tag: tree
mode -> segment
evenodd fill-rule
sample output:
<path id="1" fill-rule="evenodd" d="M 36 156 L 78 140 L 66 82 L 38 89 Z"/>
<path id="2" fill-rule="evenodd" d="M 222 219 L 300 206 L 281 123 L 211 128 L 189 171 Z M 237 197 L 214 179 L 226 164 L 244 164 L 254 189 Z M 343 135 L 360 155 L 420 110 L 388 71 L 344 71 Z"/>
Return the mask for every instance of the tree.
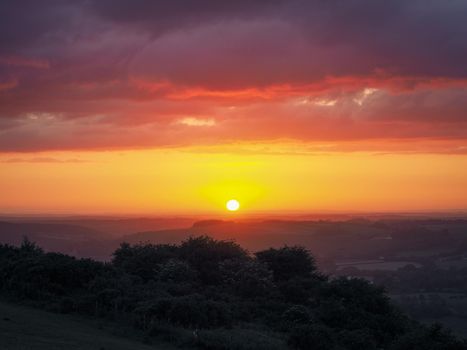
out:
<path id="1" fill-rule="evenodd" d="M 223 283 L 231 288 L 237 295 L 247 298 L 251 298 L 264 297 L 270 294 L 275 287 L 271 271 L 267 269 L 266 265 L 252 259 L 247 260 L 228 260 L 220 264 L 220 271 L 223 277 Z"/>
<path id="2" fill-rule="evenodd" d="M 56 253 L 45 253 L 33 243 L 26 240 L 20 248 L 0 244 L 0 293 L 25 301 L 40 300 L 40 305 L 56 311 L 82 313 L 130 322 L 149 336 L 167 336 L 175 342 L 183 334 L 188 334 L 188 344 L 211 349 L 284 349 L 286 341 L 294 349 L 335 350 L 379 349 L 396 350 L 422 349 L 427 350 L 465 350 L 467 345 L 439 326 L 425 327 L 403 315 L 391 302 L 383 290 L 361 279 L 349 278 L 328 279 L 318 273 L 313 258 L 306 249 L 298 247 L 271 248 L 251 256 L 234 242 L 216 240 L 204 236 L 189 239 L 179 245 L 124 244 L 115 252 L 112 262 L 106 264 Z"/>
<path id="3" fill-rule="evenodd" d="M 188 263 L 177 259 L 171 259 L 166 262 L 158 266 L 157 280 L 165 282 L 176 282 L 174 283 L 192 282 L 196 277 L 196 272 L 190 267 Z"/>
<path id="4" fill-rule="evenodd" d="M 157 245 L 140 243 L 140 244 L 131 245 L 127 243 L 122 243 L 118 249 L 113 254 L 112 265 L 130 274 L 136 275 L 147 281 L 155 278 L 157 274 L 159 265 L 177 257 L 179 248 L 173 245 L 163 244 Z"/>
<path id="5" fill-rule="evenodd" d="M 337 344 L 332 329 L 323 326 L 318 324 L 311 324 L 309 325 L 300 325 L 293 328 L 288 340 L 288 343 L 292 348 L 300 350 L 331 350 L 336 349 Z"/>
<path id="6" fill-rule="evenodd" d="M 309 251 L 303 247 L 296 246 L 292 247 L 286 246 L 278 249 L 272 248 L 254 253 L 258 260 L 266 264 L 272 271 L 274 275 L 274 279 L 277 281 L 286 281 L 292 278 L 297 277 L 303 278 L 306 277 L 318 276 L 315 261 Z"/>
<path id="7" fill-rule="evenodd" d="M 180 244 L 180 258 L 186 261 L 197 271 L 202 282 L 206 284 L 218 284 L 223 280 L 219 270 L 219 264 L 224 261 L 229 260 L 243 260 L 248 258 L 248 255 L 246 251 L 236 243 L 231 241 L 219 241 L 207 236 L 202 236 L 198 237 L 191 237 Z"/>
<path id="8" fill-rule="evenodd" d="M 445 330 L 439 324 L 435 324 L 429 327 L 419 327 L 399 337 L 390 348 L 390 350 L 411 350 L 415 349 L 432 350 L 467 350 L 467 342 L 456 339 L 450 332 Z"/>
<path id="9" fill-rule="evenodd" d="M 282 318 L 287 327 L 293 326 L 310 324 L 314 320 L 309 309 L 302 305 L 294 305 L 288 309 L 283 313 Z"/>

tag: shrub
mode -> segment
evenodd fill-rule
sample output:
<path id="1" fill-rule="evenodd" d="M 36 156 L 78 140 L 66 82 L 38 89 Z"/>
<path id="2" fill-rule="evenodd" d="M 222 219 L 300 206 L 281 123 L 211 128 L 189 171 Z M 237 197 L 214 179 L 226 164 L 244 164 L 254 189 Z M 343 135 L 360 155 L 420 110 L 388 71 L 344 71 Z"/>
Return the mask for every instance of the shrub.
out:
<path id="1" fill-rule="evenodd" d="M 197 345 L 203 349 L 212 350 L 282 350 L 287 349 L 286 344 L 280 339 L 275 337 L 271 334 L 247 329 L 217 329 L 213 330 L 207 330 L 199 331 L 197 341 Z"/>
<path id="2" fill-rule="evenodd" d="M 266 264 L 272 271 L 276 281 L 285 281 L 295 277 L 305 277 L 318 276 L 315 262 L 309 251 L 302 247 L 296 247 L 298 246 L 290 247 L 286 246 L 278 249 L 273 248 L 255 253 L 258 260 Z"/>
<path id="3" fill-rule="evenodd" d="M 220 264 L 220 268 L 223 278 L 223 283 L 229 287 L 236 294 L 242 297 L 249 298 L 264 297 L 270 294 L 274 287 L 274 284 L 271 271 L 267 269 L 266 265 L 254 260 L 228 260 Z"/>
<path id="4" fill-rule="evenodd" d="M 335 339 L 335 335 L 331 329 L 321 325 L 314 324 L 312 325 L 303 325 L 297 326 L 293 328 L 288 340 L 288 343 L 292 348 L 300 350 L 330 350 L 337 349 L 337 343 Z"/>

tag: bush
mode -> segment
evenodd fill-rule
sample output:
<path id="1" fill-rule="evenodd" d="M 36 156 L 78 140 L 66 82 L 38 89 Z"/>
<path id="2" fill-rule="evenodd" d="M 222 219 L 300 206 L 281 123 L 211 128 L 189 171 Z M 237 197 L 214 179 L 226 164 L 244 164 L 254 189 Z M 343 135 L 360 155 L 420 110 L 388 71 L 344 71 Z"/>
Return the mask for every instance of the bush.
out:
<path id="1" fill-rule="evenodd" d="M 330 350 L 337 349 L 337 343 L 335 339 L 335 335 L 332 329 L 326 327 L 321 325 L 303 325 L 297 326 L 293 328 L 288 340 L 288 343 L 292 348 L 300 350 Z"/>
<path id="2" fill-rule="evenodd" d="M 280 350 L 287 349 L 286 344 L 279 338 L 274 337 L 273 335 L 253 330 L 245 329 L 217 329 L 213 330 L 206 330 L 198 332 L 197 345 L 203 349 L 210 350 Z"/>
<path id="3" fill-rule="evenodd" d="M 174 326 L 167 322 L 161 321 L 154 321 L 151 325 L 147 331 L 147 335 L 158 339 L 166 342 L 170 342 L 182 347 L 191 347 L 195 345 L 197 339 L 196 334 L 194 331 Z"/>
<path id="4" fill-rule="evenodd" d="M 299 305 L 294 305 L 285 311 L 282 316 L 282 319 L 287 328 L 293 327 L 299 325 L 304 325 L 312 323 L 312 317 L 310 311 L 305 306 Z"/>
<path id="5" fill-rule="evenodd" d="M 162 264 L 177 257 L 177 247 L 172 245 L 162 245 L 142 244 L 131 245 L 127 243 L 122 243 L 118 249 L 113 254 L 112 264 L 117 268 L 121 269 L 127 273 L 141 277 L 143 280 L 147 281 L 155 278 L 160 264 Z"/>
<path id="6" fill-rule="evenodd" d="M 158 270 L 157 279 L 164 282 L 184 283 L 193 281 L 196 277 L 196 273 L 186 262 L 175 259 L 171 259 L 166 262 L 158 266 Z"/>
<path id="7" fill-rule="evenodd" d="M 274 284 L 271 271 L 263 264 L 254 260 L 228 260 L 220 264 L 220 270 L 223 276 L 223 283 L 229 287 L 236 294 L 245 298 L 251 298 L 264 297 L 270 294 L 273 289 L 274 291 Z"/>
<path id="8" fill-rule="evenodd" d="M 297 277 L 301 278 L 314 276 L 318 277 L 317 270 L 314 258 L 311 255 L 305 248 L 297 246 L 291 247 L 286 246 L 278 249 L 271 248 L 267 250 L 261 251 L 255 254 L 258 260 L 266 264 L 270 268 L 274 275 L 274 279 L 277 281 L 286 281 L 292 278 Z"/>
<path id="9" fill-rule="evenodd" d="M 183 260 L 187 261 L 198 273 L 199 277 L 204 284 L 212 285 L 213 284 L 218 284 L 222 282 L 222 275 L 219 269 L 219 264 L 227 260 L 243 260 L 248 258 L 247 252 L 236 243 L 229 241 L 218 241 L 206 236 L 201 236 L 199 237 L 191 237 L 180 245 L 180 253 L 179 257 Z"/>
<path id="10" fill-rule="evenodd" d="M 439 327 L 426 328 L 410 320 L 393 306 L 383 290 L 359 279 L 340 279 L 330 280 L 319 273 L 309 252 L 299 246 L 265 250 L 252 256 L 234 242 L 218 241 L 205 236 L 188 239 L 180 245 L 121 245 L 115 253 L 111 263 L 105 264 L 55 253 L 45 253 L 33 243 L 26 241 L 19 248 L 0 244 L 0 293 L 56 312 L 85 314 L 112 319 L 127 325 L 131 323 L 146 334 L 184 346 L 196 346 L 207 349 L 284 349 L 287 344 L 294 349 L 334 350 L 380 349 L 401 350 L 415 349 L 438 350 L 455 350 L 466 349 L 466 344 Z"/>
<path id="11" fill-rule="evenodd" d="M 453 337 L 451 333 L 445 330 L 439 325 L 434 324 L 430 327 L 419 327 L 403 335 L 396 340 L 390 348 L 390 350 L 411 350 L 415 349 L 432 350 L 467 350 L 467 342 L 458 340 Z"/>

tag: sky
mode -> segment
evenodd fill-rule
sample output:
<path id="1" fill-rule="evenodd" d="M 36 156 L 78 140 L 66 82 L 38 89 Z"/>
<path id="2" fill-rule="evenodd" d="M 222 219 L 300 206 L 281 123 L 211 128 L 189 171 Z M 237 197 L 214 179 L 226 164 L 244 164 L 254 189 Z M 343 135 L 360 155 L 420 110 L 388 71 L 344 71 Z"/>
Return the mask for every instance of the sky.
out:
<path id="1" fill-rule="evenodd" d="M 159 214 L 224 213 L 227 199 L 239 199 L 242 212 L 401 211 L 467 210 L 467 2 L 463 0 L 401 0 L 385 1 L 363 0 L 239 0 L 235 1 L 195 0 L 0 0 L 0 213 L 132 213 Z"/>

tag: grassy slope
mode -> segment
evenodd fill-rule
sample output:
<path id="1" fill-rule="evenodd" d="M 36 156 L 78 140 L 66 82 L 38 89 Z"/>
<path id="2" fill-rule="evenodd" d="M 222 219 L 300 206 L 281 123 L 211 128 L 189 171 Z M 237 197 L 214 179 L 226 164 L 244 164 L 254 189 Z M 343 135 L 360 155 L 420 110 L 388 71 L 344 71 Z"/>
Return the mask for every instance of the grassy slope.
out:
<path id="1" fill-rule="evenodd" d="M 135 340 L 126 339 L 113 335 L 109 330 L 98 329 L 97 324 L 83 318 L 73 316 L 50 313 L 27 307 L 0 302 L 0 349 L 5 350 L 102 350 L 152 350 L 156 349 L 165 350 L 174 349 L 169 345 L 145 345 Z"/>

